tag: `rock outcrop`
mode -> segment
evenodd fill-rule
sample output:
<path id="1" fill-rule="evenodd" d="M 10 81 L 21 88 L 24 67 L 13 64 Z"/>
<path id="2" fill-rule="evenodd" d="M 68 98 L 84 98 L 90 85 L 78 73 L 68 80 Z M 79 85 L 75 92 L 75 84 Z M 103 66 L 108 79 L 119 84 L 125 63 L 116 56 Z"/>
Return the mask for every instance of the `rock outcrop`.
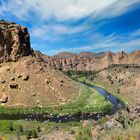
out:
<path id="1" fill-rule="evenodd" d="M 3 94 L 1 98 L 0 99 L 0 103 L 6 103 L 8 100 L 8 96 L 4 94 Z"/>
<path id="2" fill-rule="evenodd" d="M 38 58 L 35 54 L 30 46 L 30 36 L 26 27 L 21 26 L 14 23 L 4 21 L 0 21 L 0 78 L 0 105 L 14 107 L 33 107 L 37 106 L 37 107 L 61 105 L 74 99 L 79 95 L 79 91 L 80 87 L 73 81 L 63 73 L 50 67 L 48 67 L 46 61 L 42 60 L 38 52 Z M 9 64 L 8 61 L 12 61 Z M 46 58 L 48 56 L 43 56 Z"/>
<path id="3" fill-rule="evenodd" d="M 33 51 L 30 46 L 30 36 L 26 27 L 21 26 L 14 23 L 7 22 L 2 20 L 0 20 L 0 63 L 5 62 L 12 61 L 16 61 L 21 57 L 30 55 L 34 52 Z"/>
<path id="4" fill-rule="evenodd" d="M 87 52 L 83 52 L 79 54 L 69 53 L 68 52 L 60 53 L 59 54 L 52 57 L 50 57 L 43 55 L 39 54 L 39 57 L 42 58 L 43 62 L 45 60 L 48 65 L 48 66 L 65 71 L 70 70 L 78 70 L 93 71 L 100 70 L 106 68 L 111 65 L 114 64 L 131 64 L 140 65 L 140 51 L 135 51 L 130 53 L 126 53 L 122 51 L 123 52 L 114 53 L 110 52 L 96 53 Z"/>

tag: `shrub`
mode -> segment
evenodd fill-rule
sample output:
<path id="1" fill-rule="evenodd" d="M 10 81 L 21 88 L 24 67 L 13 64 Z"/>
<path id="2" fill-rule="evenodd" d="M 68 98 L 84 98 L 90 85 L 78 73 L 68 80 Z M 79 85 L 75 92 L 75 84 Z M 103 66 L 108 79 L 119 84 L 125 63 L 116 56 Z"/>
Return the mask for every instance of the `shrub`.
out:
<path id="1" fill-rule="evenodd" d="M 10 131 L 13 131 L 14 130 L 13 123 L 11 122 L 9 122 L 9 126 L 8 127 Z"/>
<path id="2" fill-rule="evenodd" d="M 92 140 L 91 131 L 90 127 L 81 127 L 79 130 L 77 135 L 76 136 L 76 140 Z"/>
<path id="3" fill-rule="evenodd" d="M 22 133 L 23 132 L 23 128 L 22 125 L 18 125 L 18 132 Z"/>
<path id="4" fill-rule="evenodd" d="M 114 84 L 113 80 L 112 82 L 111 80 L 111 84 Z"/>
<path id="5" fill-rule="evenodd" d="M 32 137 L 34 138 L 38 138 L 37 133 L 34 129 L 32 132 Z"/>
<path id="6" fill-rule="evenodd" d="M 29 140 L 32 136 L 32 131 L 28 130 L 26 133 L 26 136 L 27 140 Z"/>
<path id="7" fill-rule="evenodd" d="M 37 132 L 41 132 L 41 129 L 39 125 L 37 128 Z"/>
<path id="8" fill-rule="evenodd" d="M 118 87 L 117 92 L 119 95 L 120 93 L 120 89 Z"/>

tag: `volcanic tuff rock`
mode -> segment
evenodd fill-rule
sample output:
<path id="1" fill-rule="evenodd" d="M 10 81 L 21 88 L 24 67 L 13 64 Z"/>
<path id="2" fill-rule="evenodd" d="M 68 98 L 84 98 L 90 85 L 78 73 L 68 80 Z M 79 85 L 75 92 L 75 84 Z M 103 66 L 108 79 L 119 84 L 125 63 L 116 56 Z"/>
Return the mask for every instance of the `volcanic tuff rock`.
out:
<path id="1" fill-rule="evenodd" d="M 135 64 L 140 65 L 140 51 L 135 51 L 130 53 L 126 53 L 122 51 L 122 52 L 115 53 L 109 52 L 96 53 L 88 52 L 84 52 L 77 54 L 65 52 L 63 53 L 59 53 L 59 54 L 52 57 L 45 57 L 45 55 L 41 55 L 41 52 L 39 56 L 43 59 L 43 61 L 45 60 L 49 66 L 54 68 L 66 71 L 67 70 L 85 70 L 89 71 L 100 70 L 106 68 L 110 65 L 115 64 Z"/>
<path id="2" fill-rule="evenodd" d="M 9 107 L 14 107 L 18 106 L 25 107 L 33 107 L 38 106 L 40 107 L 50 105 L 54 106 L 55 105 L 61 105 L 76 98 L 79 94 L 79 86 L 73 81 L 68 77 L 59 71 L 47 66 L 45 62 L 38 56 L 35 57 L 34 53 L 30 46 L 30 37 L 27 28 L 16 24 L 3 21 L 0 21 L 0 78 L 0 104 Z M 11 61 L 10 63 L 7 61 Z"/>
<path id="3" fill-rule="evenodd" d="M 7 22 L 3 20 L 0 20 L 0 63 L 2 62 L 15 61 L 19 58 L 23 56 L 27 56 L 33 53 L 33 51 L 30 46 L 30 36 L 26 27 L 21 26 L 14 23 Z"/>

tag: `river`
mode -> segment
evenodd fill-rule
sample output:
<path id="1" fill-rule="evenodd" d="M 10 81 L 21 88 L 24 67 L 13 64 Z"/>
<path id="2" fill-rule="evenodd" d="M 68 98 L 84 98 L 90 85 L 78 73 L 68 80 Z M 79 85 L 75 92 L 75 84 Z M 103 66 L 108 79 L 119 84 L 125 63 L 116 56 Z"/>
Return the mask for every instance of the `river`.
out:
<path id="1" fill-rule="evenodd" d="M 55 115 L 52 115 L 47 113 L 43 113 L 39 114 L 40 113 L 26 114 L 0 114 L 0 119 L 3 120 L 26 120 L 30 121 L 34 120 L 44 122 L 67 122 L 78 121 L 91 119 L 96 120 L 98 120 L 107 115 L 109 115 L 109 116 L 114 114 L 125 107 L 124 103 L 121 101 L 115 96 L 111 94 L 107 91 L 104 89 L 100 87 L 96 86 L 86 83 L 80 83 L 84 85 L 94 89 L 100 94 L 105 97 L 106 100 L 112 103 L 113 106 L 111 111 L 106 112 L 102 113 L 91 113 L 93 112 L 87 113 L 80 113 L 71 115 L 71 114 L 59 116 Z"/>

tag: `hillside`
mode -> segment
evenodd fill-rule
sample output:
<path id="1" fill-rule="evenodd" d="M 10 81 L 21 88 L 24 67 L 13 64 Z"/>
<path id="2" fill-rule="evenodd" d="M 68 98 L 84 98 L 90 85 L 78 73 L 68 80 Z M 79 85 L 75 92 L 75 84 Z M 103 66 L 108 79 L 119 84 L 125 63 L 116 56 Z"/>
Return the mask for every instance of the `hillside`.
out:
<path id="1" fill-rule="evenodd" d="M 110 67 L 99 72 L 95 75 L 92 77 L 91 75 L 91 80 L 96 84 L 102 85 L 103 86 L 109 90 L 113 93 L 117 93 L 115 94 L 121 96 L 129 100 L 130 102 L 129 106 L 130 105 L 134 106 L 139 104 L 140 100 L 140 66 L 126 65 L 112 65 L 114 66 L 110 66 Z"/>
<path id="2" fill-rule="evenodd" d="M 33 57 L 29 56 L 21 59 L 15 63 L 16 62 L 7 63 L 3 63 L 0 68 L 0 94 L 1 92 L 0 99 L 1 103 L 4 103 L 5 106 L 37 106 L 56 105 L 63 104 L 69 100 L 75 98 L 78 94 L 79 93 L 78 89 L 73 81 L 60 72 L 47 67 L 45 63 L 41 62 Z"/>
<path id="3" fill-rule="evenodd" d="M 61 53 L 57 53 L 59 54 L 52 56 L 55 58 L 70 58 L 76 56 L 76 54 L 74 53 L 67 52 L 63 52 Z"/>
<path id="4" fill-rule="evenodd" d="M 35 56 L 33 51 L 30 45 L 30 37 L 27 28 L 16 24 L 4 21 L 0 21 L 0 58 L 1 62 L 0 69 L 0 101 L 1 105 L 11 107 L 15 106 L 30 107 L 54 105 L 58 105 L 63 104 L 70 100 L 71 100 L 79 95 L 79 88 L 77 84 L 69 78 L 59 71 L 49 67 L 45 63 Z"/>

